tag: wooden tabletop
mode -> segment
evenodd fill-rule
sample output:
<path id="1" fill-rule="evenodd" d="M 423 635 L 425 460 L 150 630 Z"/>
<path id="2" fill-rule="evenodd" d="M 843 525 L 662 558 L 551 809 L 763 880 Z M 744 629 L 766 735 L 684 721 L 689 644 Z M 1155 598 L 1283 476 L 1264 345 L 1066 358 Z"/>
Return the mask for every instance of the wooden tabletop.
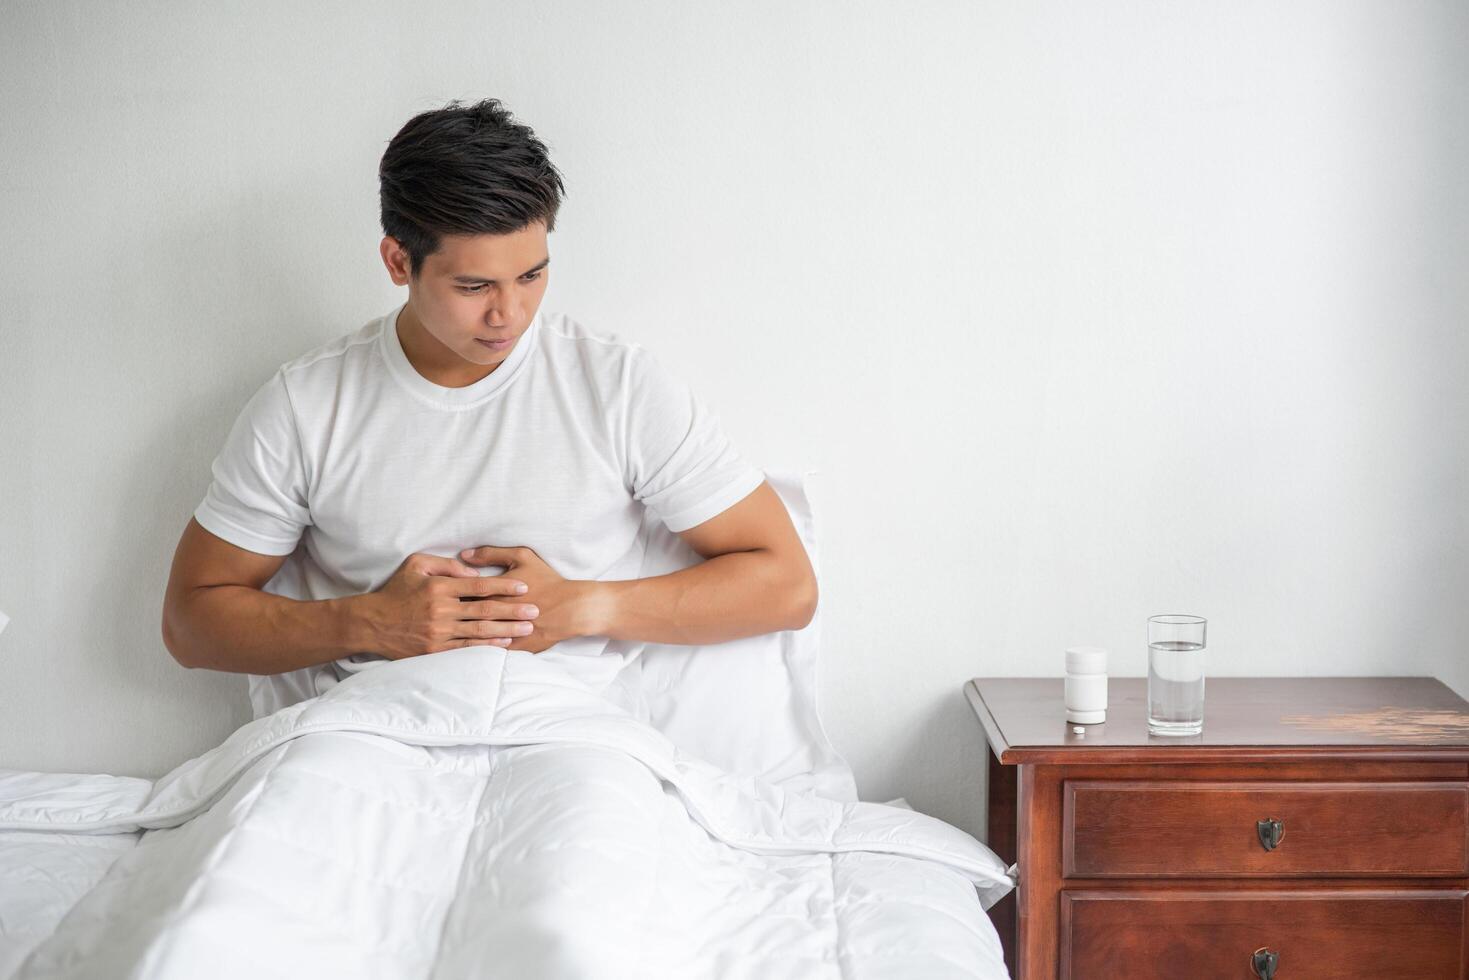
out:
<path id="1" fill-rule="evenodd" d="M 1077 726 L 1065 720 L 1062 678 L 975 678 L 965 684 L 964 691 L 984 728 L 993 752 L 1001 763 L 1199 762 L 1208 760 L 1330 756 L 1356 758 L 1390 753 L 1396 758 L 1469 759 L 1469 704 L 1435 677 L 1223 677 L 1206 679 L 1203 733 L 1197 736 L 1151 736 L 1146 727 L 1146 678 L 1113 676 L 1109 680 L 1107 720 L 1101 724 Z"/>

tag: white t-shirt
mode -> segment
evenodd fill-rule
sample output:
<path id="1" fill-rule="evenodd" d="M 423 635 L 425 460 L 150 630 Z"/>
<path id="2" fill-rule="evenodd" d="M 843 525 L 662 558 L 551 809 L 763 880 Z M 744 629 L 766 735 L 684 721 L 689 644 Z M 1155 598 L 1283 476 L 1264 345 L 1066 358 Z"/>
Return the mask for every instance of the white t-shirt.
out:
<path id="1" fill-rule="evenodd" d="M 296 599 L 319 600 L 376 591 L 415 551 L 453 557 L 465 548 L 486 545 L 530 547 L 564 578 L 617 581 L 639 577 L 653 519 L 676 532 L 701 524 L 749 495 L 766 477 L 734 450 L 715 415 L 641 345 L 591 331 L 564 314 L 540 311 L 504 361 L 481 381 L 449 389 L 427 380 L 409 363 L 395 329 L 404 305 L 283 365 L 247 402 L 212 465 L 213 481 L 193 517 L 210 532 L 246 550 L 289 557 L 263 591 Z M 321 693 L 355 670 L 383 659 L 366 653 L 281 674 L 249 677 L 255 718 Z M 539 654 L 562 663 L 600 690 L 642 644 L 577 636 Z"/>

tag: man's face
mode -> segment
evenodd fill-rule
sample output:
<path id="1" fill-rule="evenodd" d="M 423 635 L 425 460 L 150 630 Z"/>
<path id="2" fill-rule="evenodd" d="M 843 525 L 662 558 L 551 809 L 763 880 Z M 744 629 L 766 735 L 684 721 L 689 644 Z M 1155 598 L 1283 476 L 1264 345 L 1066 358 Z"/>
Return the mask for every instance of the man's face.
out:
<path id="1" fill-rule="evenodd" d="M 394 238 L 384 237 L 380 249 L 395 283 L 409 285 L 410 328 L 419 329 L 440 343 L 445 351 L 423 351 L 439 369 L 467 368 L 466 362 L 483 367 L 496 365 L 507 357 L 536 314 L 545 292 L 549 273 L 546 226 L 537 221 L 511 234 L 444 236 L 440 249 L 426 259 L 417 281 L 408 278 L 408 258 Z"/>

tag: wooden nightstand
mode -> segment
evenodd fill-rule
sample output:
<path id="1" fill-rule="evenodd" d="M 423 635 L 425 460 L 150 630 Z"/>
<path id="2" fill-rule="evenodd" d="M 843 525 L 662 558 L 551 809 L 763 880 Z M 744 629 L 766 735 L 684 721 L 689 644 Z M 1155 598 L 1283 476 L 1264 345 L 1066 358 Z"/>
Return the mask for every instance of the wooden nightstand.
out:
<path id="1" fill-rule="evenodd" d="M 1064 718 L 1062 679 L 972 679 L 964 688 L 991 745 L 988 798 L 988 843 L 1002 858 L 1019 863 L 1020 887 L 992 910 L 1015 980 L 1161 980 L 1342 978 L 1460 980 L 1469 974 L 1469 704 L 1432 677 L 1226 678 L 1207 679 L 1204 734 L 1180 739 L 1148 735 L 1145 679 L 1110 678 L 1107 721 L 1076 734 Z"/>

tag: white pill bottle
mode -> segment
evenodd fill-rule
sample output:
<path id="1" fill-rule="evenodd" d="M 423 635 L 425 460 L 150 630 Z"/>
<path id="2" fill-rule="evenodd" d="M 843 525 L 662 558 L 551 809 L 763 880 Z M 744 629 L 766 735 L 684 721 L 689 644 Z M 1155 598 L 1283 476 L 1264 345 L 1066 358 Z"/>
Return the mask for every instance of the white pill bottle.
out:
<path id="1" fill-rule="evenodd" d="M 1064 684 L 1064 699 L 1067 722 L 1079 724 L 1097 724 L 1105 722 L 1108 701 L 1107 686 L 1107 648 L 1093 646 L 1076 646 L 1065 649 L 1066 670 Z"/>

